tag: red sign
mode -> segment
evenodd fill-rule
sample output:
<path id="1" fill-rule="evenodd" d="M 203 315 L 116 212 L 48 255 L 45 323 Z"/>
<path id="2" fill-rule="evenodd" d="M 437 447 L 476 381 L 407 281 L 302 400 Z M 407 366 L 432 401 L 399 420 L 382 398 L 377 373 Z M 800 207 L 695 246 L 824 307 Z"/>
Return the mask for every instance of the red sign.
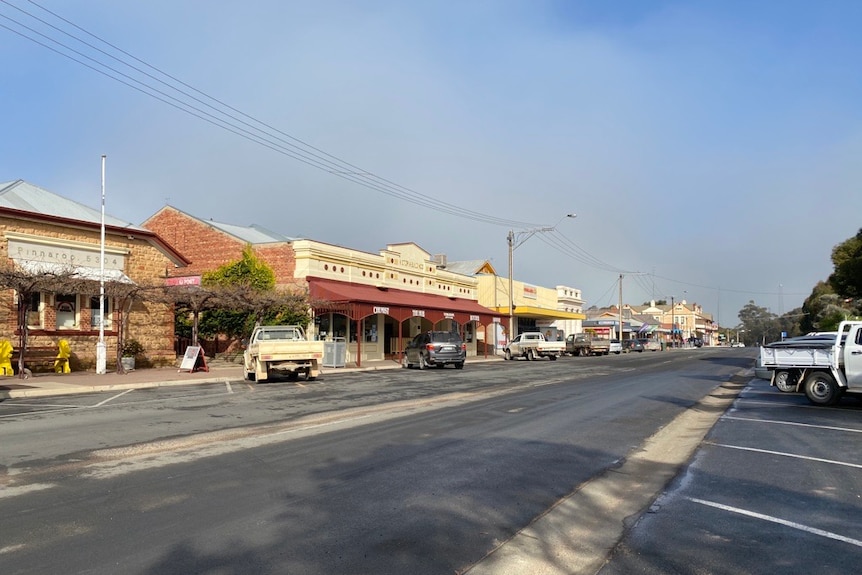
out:
<path id="1" fill-rule="evenodd" d="M 168 277 L 165 281 L 165 285 L 170 286 L 196 286 L 201 285 L 201 276 L 185 276 L 181 277 Z"/>

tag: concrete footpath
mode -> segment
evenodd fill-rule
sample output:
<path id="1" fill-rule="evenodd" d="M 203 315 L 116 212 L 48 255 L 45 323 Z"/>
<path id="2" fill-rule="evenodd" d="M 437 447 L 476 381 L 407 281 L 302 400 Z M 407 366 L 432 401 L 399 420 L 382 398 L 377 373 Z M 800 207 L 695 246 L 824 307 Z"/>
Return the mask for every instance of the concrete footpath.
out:
<path id="1" fill-rule="evenodd" d="M 118 390 L 226 382 L 241 380 L 243 376 L 242 365 L 214 362 L 207 371 L 181 371 L 174 367 L 137 369 L 121 375 L 111 371 L 98 376 L 94 371 L 74 371 L 68 374 L 48 373 L 35 373 L 27 379 L 21 379 L 17 376 L 0 378 L 0 400 L 15 398 L 28 398 Z M 335 368 L 322 368 L 321 378 L 343 373 L 400 368 L 400 364 L 394 360 L 364 361 L 361 367 L 352 366 Z M 468 362 L 485 361 L 485 358 L 468 358 Z M 487 358 L 492 361 L 498 358 Z"/>

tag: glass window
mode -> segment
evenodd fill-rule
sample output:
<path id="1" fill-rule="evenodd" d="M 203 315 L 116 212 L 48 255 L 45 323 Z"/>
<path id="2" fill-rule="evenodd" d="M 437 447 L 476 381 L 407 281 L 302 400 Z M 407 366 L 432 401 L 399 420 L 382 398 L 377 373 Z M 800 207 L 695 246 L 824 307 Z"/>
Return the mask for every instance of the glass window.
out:
<path id="1" fill-rule="evenodd" d="M 42 327 L 41 312 L 41 292 L 34 292 L 29 295 L 27 303 L 28 305 L 26 315 L 28 327 Z"/>
<path id="2" fill-rule="evenodd" d="M 363 341 L 367 343 L 376 343 L 378 340 L 378 333 L 377 329 L 378 317 L 377 315 L 366 318 L 363 322 L 364 328 L 363 332 L 364 336 Z"/>
<path id="3" fill-rule="evenodd" d="M 77 297 L 73 294 L 58 294 L 56 297 L 56 320 L 58 328 L 74 328 L 77 324 Z"/>
<path id="4" fill-rule="evenodd" d="M 98 328 L 100 324 L 100 296 L 92 296 L 90 299 L 91 325 L 92 328 Z M 104 299 L 104 326 L 106 329 L 110 329 L 112 321 L 111 320 L 111 302 L 110 298 L 106 297 Z"/>

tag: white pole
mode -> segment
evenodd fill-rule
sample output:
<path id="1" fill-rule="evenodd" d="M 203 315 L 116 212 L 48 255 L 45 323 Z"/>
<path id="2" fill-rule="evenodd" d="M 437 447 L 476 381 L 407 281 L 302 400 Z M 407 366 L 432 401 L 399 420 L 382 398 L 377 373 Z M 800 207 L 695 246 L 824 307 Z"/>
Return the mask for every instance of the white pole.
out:
<path id="1" fill-rule="evenodd" d="M 104 267 L 105 257 L 105 171 L 106 155 L 101 155 L 101 219 L 100 242 L 100 289 L 99 320 L 99 338 L 96 349 L 96 373 L 101 375 L 106 373 L 106 347 L 104 339 L 105 295 L 105 271 Z"/>

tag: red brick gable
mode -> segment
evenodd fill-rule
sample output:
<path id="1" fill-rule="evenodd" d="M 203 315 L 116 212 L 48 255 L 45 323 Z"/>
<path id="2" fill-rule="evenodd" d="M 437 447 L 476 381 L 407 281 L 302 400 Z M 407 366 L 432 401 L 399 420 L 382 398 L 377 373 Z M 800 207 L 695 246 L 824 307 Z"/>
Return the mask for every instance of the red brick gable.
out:
<path id="1" fill-rule="evenodd" d="M 161 238 L 192 262 L 187 267 L 182 269 L 182 275 L 198 275 L 214 270 L 223 265 L 241 259 L 243 249 L 246 244 L 243 240 L 210 225 L 205 221 L 191 216 L 167 205 L 141 225 L 158 234 Z M 253 252 L 274 270 L 277 285 L 294 285 L 295 257 L 292 245 L 288 242 L 252 245 Z"/>

